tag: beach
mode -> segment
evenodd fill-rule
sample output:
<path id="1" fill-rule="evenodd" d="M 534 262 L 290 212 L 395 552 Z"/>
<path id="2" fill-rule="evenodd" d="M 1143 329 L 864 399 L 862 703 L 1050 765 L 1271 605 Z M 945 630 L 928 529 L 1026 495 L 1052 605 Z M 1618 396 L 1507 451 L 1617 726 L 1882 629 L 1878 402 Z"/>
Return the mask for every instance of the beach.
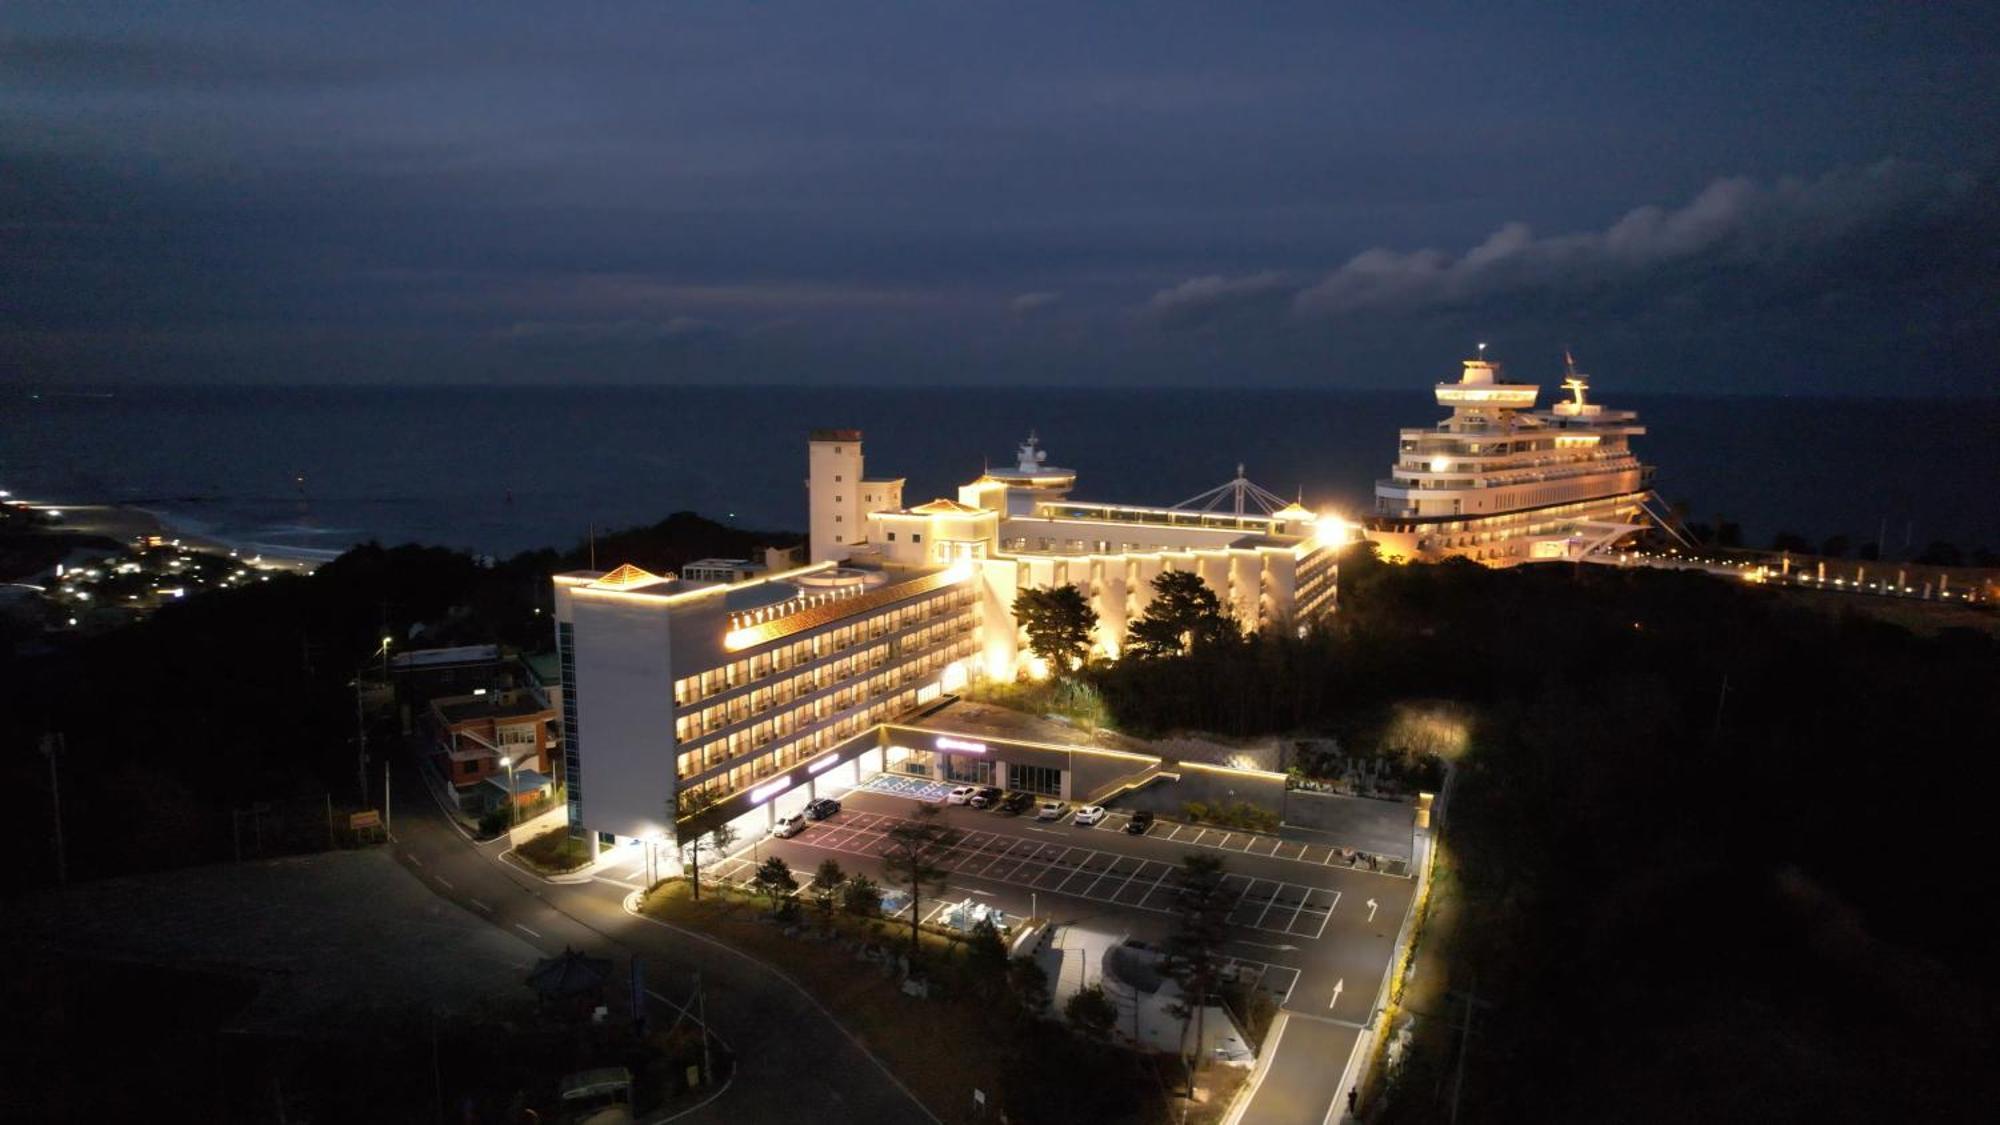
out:
<path id="1" fill-rule="evenodd" d="M 182 530 L 157 513 L 142 508 L 101 504 L 68 505 L 52 502 L 32 502 L 36 510 L 59 512 L 60 516 L 50 530 L 102 537 L 129 545 L 143 537 L 155 536 L 193 550 L 235 557 L 256 568 L 308 574 L 328 559 L 323 552 L 287 552 L 253 549 L 223 540 Z"/>

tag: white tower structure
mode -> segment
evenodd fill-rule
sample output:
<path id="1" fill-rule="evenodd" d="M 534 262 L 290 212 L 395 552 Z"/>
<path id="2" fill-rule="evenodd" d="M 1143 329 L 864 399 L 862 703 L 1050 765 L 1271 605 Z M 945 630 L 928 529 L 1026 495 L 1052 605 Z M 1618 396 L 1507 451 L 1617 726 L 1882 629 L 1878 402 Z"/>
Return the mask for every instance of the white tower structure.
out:
<path id="1" fill-rule="evenodd" d="M 809 435 L 808 491 L 810 562 L 843 561 L 866 539 L 866 516 L 872 512 L 902 507 L 903 478 L 864 480 L 863 435 L 859 429 L 815 429 Z"/>

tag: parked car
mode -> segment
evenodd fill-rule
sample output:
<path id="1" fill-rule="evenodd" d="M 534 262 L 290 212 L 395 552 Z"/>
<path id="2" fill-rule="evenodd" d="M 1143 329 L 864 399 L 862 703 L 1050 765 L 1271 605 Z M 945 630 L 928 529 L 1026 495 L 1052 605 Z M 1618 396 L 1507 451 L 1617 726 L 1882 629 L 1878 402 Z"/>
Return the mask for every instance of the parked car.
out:
<path id="1" fill-rule="evenodd" d="M 1078 808 L 1074 817 L 1074 823 L 1079 826 L 1088 827 L 1094 826 L 1103 821 L 1107 814 L 1107 810 L 1100 806 L 1089 805 Z"/>
<path id="2" fill-rule="evenodd" d="M 773 828 L 771 834 L 778 838 L 789 838 L 798 834 L 804 830 L 807 825 L 807 818 L 802 812 L 779 818 Z"/>
<path id="3" fill-rule="evenodd" d="M 1027 810 L 1033 803 L 1033 799 L 1030 794 L 1018 792 L 1006 796 L 1001 803 L 999 809 L 1002 813 L 1018 814 Z"/>
<path id="4" fill-rule="evenodd" d="M 991 807 L 1000 801 L 1003 792 L 999 787 L 987 786 L 980 788 L 970 799 L 968 803 L 971 807 L 983 809 Z"/>
<path id="5" fill-rule="evenodd" d="M 1037 812 L 1037 820 L 1046 821 L 1059 820 L 1069 807 L 1063 801 L 1049 801 L 1041 804 Z"/>
<path id="6" fill-rule="evenodd" d="M 1136 811 L 1125 827 L 1126 833 L 1138 835 L 1144 834 L 1148 831 L 1154 820 L 1154 814 L 1149 811 Z"/>
<path id="7" fill-rule="evenodd" d="M 813 820 L 824 820 L 840 812 L 842 807 L 839 801 L 831 798 L 822 798 L 812 801 L 806 808 L 806 815 Z"/>
<path id="8" fill-rule="evenodd" d="M 959 805 L 967 804 L 977 791 L 975 787 L 969 786 L 958 786 L 949 791 L 946 797 L 946 804 Z"/>

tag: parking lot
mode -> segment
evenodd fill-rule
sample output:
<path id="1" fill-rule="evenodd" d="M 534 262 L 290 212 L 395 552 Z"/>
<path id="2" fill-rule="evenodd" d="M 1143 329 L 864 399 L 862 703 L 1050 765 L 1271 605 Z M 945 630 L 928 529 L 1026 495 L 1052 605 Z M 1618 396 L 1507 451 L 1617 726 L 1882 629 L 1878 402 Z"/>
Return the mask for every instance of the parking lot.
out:
<path id="1" fill-rule="evenodd" d="M 1188 854 L 1208 851 L 1224 861 L 1230 970 L 1292 1011 L 1352 1022 L 1366 1017 L 1393 950 L 1395 933 L 1413 893 L 1414 882 L 1384 861 L 1378 871 L 1335 846 L 1156 820 L 1146 834 L 1126 833 L 1127 815 L 1115 812 L 1094 827 L 1074 824 L 1073 809 L 1047 821 L 948 804 L 931 794 L 863 788 L 842 795 L 843 810 L 787 839 L 761 837 L 732 856 L 705 864 L 702 878 L 748 884 L 760 859 L 781 855 L 802 884 L 825 858 L 837 858 L 844 869 L 894 886 L 882 869 L 892 827 L 908 822 L 912 799 L 939 807 L 932 824 L 946 831 L 930 857 L 945 873 L 945 885 L 922 899 L 926 915 L 955 903 L 972 902 L 1017 918 L 1030 913 L 1059 922 L 1082 921 L 1141 942 L 1160 943 L 1179 926 L 1176 898 L 1181 867 Z M 906 897 L 886 901 L 884 909 L 907 920 Z"/>
<path id="2" fill-rule="evenodd" d="M 1163 914 L 1174 914 L 1180 865 L 1084 846 L 1045 841 L 1001 832 L 953 829 L 931 860 L 944 871 L 1046 892 Z M 1320 938 L 1341 897 L 1340 891 L 1287 881 L 1230 873 L 1222 880 L 1233 926 L 1299 937 Z M 848 811 L 831 820 L 813 824 L 789 843 L 879 859 L 893 847 L 887 831 L 903 820 L 874 812 Z M 720 878 L 747 879 L 754 864 L 738 855 L 713 869 Z"/>

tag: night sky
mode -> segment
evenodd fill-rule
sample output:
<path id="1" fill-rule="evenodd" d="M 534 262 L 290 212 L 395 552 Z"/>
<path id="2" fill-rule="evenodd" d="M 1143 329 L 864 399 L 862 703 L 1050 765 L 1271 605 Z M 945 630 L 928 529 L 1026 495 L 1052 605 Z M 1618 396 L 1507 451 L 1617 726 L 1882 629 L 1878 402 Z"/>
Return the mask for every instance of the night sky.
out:
<path id="1" fill-rule="evenodd" d="M 0 381 L 53 386 L 127 382 L 468 382 L 1424 385 L 1484 339 L 1523 376 L 1548 382 L 1568 345 L 1608 390 L 1989 395 L 2000 385 L 2000 5 L 1989 3 L 1368 4 L 690 3 L 16 3 L 0 8 Z"/>

